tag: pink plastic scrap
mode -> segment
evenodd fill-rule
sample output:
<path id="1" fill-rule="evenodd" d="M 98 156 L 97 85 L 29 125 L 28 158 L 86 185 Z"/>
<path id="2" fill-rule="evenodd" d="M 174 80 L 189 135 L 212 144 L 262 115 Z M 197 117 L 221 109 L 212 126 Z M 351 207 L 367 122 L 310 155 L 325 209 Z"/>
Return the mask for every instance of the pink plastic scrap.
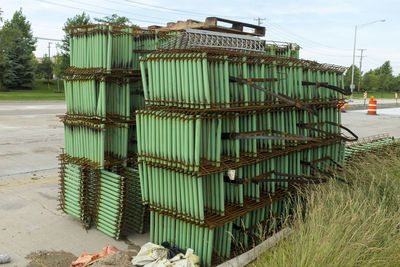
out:
<path id="1" fill-rule="evenodd" d="M 83 253 L 77 260 L 71 263 L 70 267 L 84 267 L 97 260 L 104 257 L 115 254 L 118 250 L 115 246 L 109 245 L 107 247 L 103 248 L 101 253 L 93 254 L 87 254 Z"/>

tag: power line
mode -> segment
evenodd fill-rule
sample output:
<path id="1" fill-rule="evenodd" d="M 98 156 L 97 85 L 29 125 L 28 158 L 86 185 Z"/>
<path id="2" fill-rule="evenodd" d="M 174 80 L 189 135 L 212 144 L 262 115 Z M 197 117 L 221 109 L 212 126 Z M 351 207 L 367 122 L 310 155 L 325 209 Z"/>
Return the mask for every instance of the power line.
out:
<path id="1" fill-rule="evenodd" d="M 350 55 L 339 55 L 332 53 L 330 54 L 326 53 L 322 53 L 314 48 L 303 47 L 304 50 L 308 51 L 308 53 L 311 53 L 324 56 L 333 57 L 337 58 L 340 57 L 342 58 L 347 57 L 353 57 Z"/>
<path id="2" fill-rule="evenodd" d="M 282 31 L 288 34 L 289 35 L 296 37 L 296 38 L 304 41 L 309 43 L 313 43 L 321 46 L 333 49 L 342 50 L 353 50 L 351 49 L 334 47 L 317 41 L 312 40 L 300 35 L 294 33 L 290 31 L 278 24 L 276 23 L 268 22 L 266 23 L 270 25 L 269 26 L 274 28 L 277 30 Z"/>
<path id="3" fill-rule="evenodd" d="M 33 37 L 36 39 L 50 41 L 62 42 L 62 40 L 49 38 L 37 37 Z"/>
<path id="4" fill-rule="evenodd" d="M 209 14 L 207 14 L 199 12 L 185 10 L 169 8 L 161 6 L 150 4 L 148 4 L 136 1 L 130 0 L 123 0 L 130 3 L 132 3 L 154 9 L 160 9 L 165 11 L 166 10 L 171 12 L 175 12 L 187 14 L 193 14 L 203 16 L 209 16 Z"/>
<path id="5" fill-rule="evenodd" d="M 55 3 L 45 0 L 34 0 L 36 1 L 45 3 L 57 6 L 61 6 L 67 8 L 79 10 L 90 13 L 99 14 L 104 16 L 108 16 L 111 15 L 106 13 L 90 10 L 82 8 L 76 7 L 71 6 L 59 3 Z M 130 18 L 128 19 L 135 21 L 139 21 L 153 24 L 158 22 L 145 20 L 134 18 L 136 19 Z"/>
<path id="6" fill-rule="evenodd" d="M 374 61 L 368 58 L 365 58 L 366 61 L 373 65 L 376 65 L 379 66 L 383 64 Z"/>
<path id="7" fill-rule="evenodd" d="M 263 20 L 266 20 L 266 18 L 262 18 L 259 17 L 254 19 L 256 21 L 257 21 L 258 26 L 261 26 Z"/>
<path id="8" fill-rule="evenodd" d="M 138 7 L 137 5 L 141 6 L 142 8 L 154 10 L 160 10 L 164 12 L 166 12 L 182 14 L 188 15 L 189 14 L 194 15 L 200 17 L 209 17 L 213 14 L 208 13 L 196 12 L 197 11 L 186 10 L 173 8 L 169 8 L 164 6 L 154 5 L 132 0 L 122 0 L 124 1 L 134 5 L 130 5 L 132 6 Z M 227 18 L 244 19 L 251 19 L 251 17 L 247 17 L 228 15 L 221 15 Z"/>
<path id="9" fill-rule="evenodd" d="M 104 13 L 90 10 L 76 7 L 74 7 L 67 5 L 58 3 L 54 3 L 46 0 L 36 0 L 34 1 L 41 2 L 49 4 L 56 6 L 61 6 L 67 8 L 79 10 L 90 13 L 93 13 L 103 15 L 110 15 L 105 13 Z"/>
<path id="10" fill-rule="evenodd" d="M 276 30 L 275 28 L 270 28 L 270 31 L 284 38 L 282 40 L 288 41 L 289 40 L 300 45 L 302 49 L 307 50 L 311 53 L 325 56 L 334 57 L 351 57 L 351 55 L 342 55 L 344 54 L 339 55 L 336 53 L 326 53 L 326 51 L 320 48 L 316 47 L 311 48 L 311 47 L 304 46 L 300 40 L 294 39 L 294 37 L 287 33 L 280 30 Z"/>
<path id="11" fill-rule="evenodd" d="M 126 11 L 106 7 L 98 6 L 100 5 L 95 5 L 78 1 L 74 0 L 68 0 L 68 1 L 84 5 L 92 7 L 104 9 L 127 14 L 135 16 L 147 17 L 148 18 L 155 19 L 159 19 L 161 18 L 151 16 L 143 15 Z M 118 3 L 118 2 L 108 0 L 108 2 L 111 2 Z M 169 20 L 168 18 L 167 20 Z"/>

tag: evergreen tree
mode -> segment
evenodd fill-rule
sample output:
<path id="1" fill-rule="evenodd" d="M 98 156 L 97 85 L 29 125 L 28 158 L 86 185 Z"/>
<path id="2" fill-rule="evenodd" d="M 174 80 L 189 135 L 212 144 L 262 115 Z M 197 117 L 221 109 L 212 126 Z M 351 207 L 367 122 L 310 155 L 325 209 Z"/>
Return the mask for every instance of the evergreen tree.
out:
<path id="1" fill-rule="evenodd" d="M 3 50 L 1 39 L 1 28 L 0 30 L 0 82 L 2 81 L 2 77 L 1 77 L 3 72 L 2 67 L 4 63 L 4 59 Z M 2 22 L 2 11 L 0 8 L 0 22 Z M 0 85 L 1 86 L 1 83 Z M 1 87 L 0 88 L 1 90 Z"/>
<path id="2" fill-rule="evenodd" d="M 1 75 L 0 79 L 4 87 L 11 89 L 31 89 L 33 84 L 34 74 L 34 65 L 32 59 L 32 54 L 35 49 L 36 38 L 34 40 L 31 29 L 31 25 L 23 14 L 21 9 L 15 12 L 11 20 L 6 20 L 0 32 L 0 53 L 2 54 Z"/>

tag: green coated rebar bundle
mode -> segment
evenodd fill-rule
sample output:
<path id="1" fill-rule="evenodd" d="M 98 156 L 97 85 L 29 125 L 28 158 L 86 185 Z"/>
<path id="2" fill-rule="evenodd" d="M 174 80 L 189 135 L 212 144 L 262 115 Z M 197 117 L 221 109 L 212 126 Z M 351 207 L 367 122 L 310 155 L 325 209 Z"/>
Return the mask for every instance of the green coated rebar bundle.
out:
<path id="1" fill-rule="evenodd" d="M 293 44 L 255 40 L 250 38 L 197 30 L 186 30 L 185 34 L 179 31 L 145 30 L 133 27 L 102 25 L 89 25 L 71 28 L 69 32 L 71 48 L 71 64 L 65 80 L 67 113 L 62 119 L 65 125 L 65 153 L 61 158 L 61 208 L 81 220 L 88 227 L 92 224 L 108 235 L 118 238 L 126 231 L 133 230 L 143 233 L 146 216 L 143 204 L 148 205 L 150 212 L 150 240 L 158 245 L 167 240 L 173 247 L 193 248 L 204 266 L 209 266 L 253 245 L 279 226 L 279 221 L 290 214 L 296 189 L 303 184 L 324 182 L 332 176 L 331 170 L 337 168 L 344 159 L 344 141 L 352 140 L 341 133 L 345 129 L 356 138 L 353 133 L 341 125 L 341 111 L 336 108 L 343 91 L 343 67 L 299 59 L 299 46 Z M 214 47 L 222 39 L 225 43 L 218 50 Z"/>
<path id="2" fill-rule="evenodd" d="M 156 48 L 160 34 L 154 31 L 146 31 L 133 27 L 102 25 L 89 25 L 70 28 L 69 33 L 71 48 L 71 66 L 66 72 L 65 89 L 67 112 L 62 118 L 65 130 L 65 147 L 62 168 L 62 185 L 60 200 L 64 211 L 79 218 L 87 228 L 93 225 L 103 232 L 117 239 L 125 232 L 133 231 L 144 232 L 145 208 L 141 202 L 140 182 L 137 172 L 137 151 L 135 111 L 144 103 L 138 56 Z M 76 181 L 80 177 L 80 183 L 85 185 L 85 190 L 71 191 L 70 180 Z M 86 170 L 79 175 L 71 173 L 71 165 L 78 170 Z M 84 215 L 76 216 L 80 211 L 84 208 Z M 80 201 L 71 203 L 71 199 Z"/>
<path id="3" fill-rule="evenodd" d="M 360 139 L 356 142 L 352 143 L 348 143 L 345 149 L 345 160 L 350 161 L 354 158 L 362 158 L 365 153 L 362 152 L 371 152 L 388 149 L 392 146 L 396 146 L 400 145 L 400 139 L 395 139 L 394 137 L 390 137 L 387 133 L 382 135 L 376 135 L 363 138 Z"/>
<path id="4" fill-rule="evenodd" d="M 127 232 L 133 230 L 139 233 L 143 233 L 145 231 L 145 227 L 148 222 L 148 212 L 145 211 L 146 207 L 142 203 L 141 188 L 139 174 L 137 169 L 131 168 L 125 168 L 122 174 L 126 176 L 127 178 L 125 182 L 126 186 L 125 203 L 123 213 L 123 224 L 122 231 Z M 143 223 L 137 223 L 141 221 Z"/>
<path id="5" fill-rule="evenodd" d="M 129 232 L 133 230 L 140 233 L 144 232 L 145 210 L 145 206 L 141 204 L 140 185 L 140 181 L 138 175 L 137 170 L 132 168 L 121 168 L 115 169 L 112 171 L 101 170 L 99 189 L 97 192 L 97 201 L 95 208 L 97 211 L 94 222 L 96 228 L 109 235 L 114 238 L 119 239 L 123 232 Z"/>
<path id="6" fill-rule="evenodd" d="M 242 106 L 262 105 L 276 103 L 287 104 L 292 107 L 293 101 L 304 107 L 319 102 L 323 99 L 327 101 L 335 101 L 341 94 L 334 89 L 341 86 L 340 74 L 345 69 L 332 65 L 322 65 L 312 61 L 307 61 L 289 57 L 267 56 L 248 54 L 241 55 L 236 52 L 216 50 L 204 50 L 189 49 L 187 50 L 165 51 L 149 54 L 141 63 L 145 100 L 147 105 L 160 105 L 190 108 L 226 108 Z M 252 88 L 258 86 L 268 89 L 268 93 Z M 308 103 L 296 102 L 295 99 L 305 99 Z M 242 82 L 234 82 L 233 79 L 242 79 Z M 325 90 L 325 86 L 329 86 L 331 90 Z M 147 69 L 148 78 L 144 75 Z"/>
<path id="7" fill-rule="evenodd" d="M 340 113 L 337 109 L 337 104 L 342 94 L 344 68 L 298 59 L 298 48 L 291 46 L 280 48 L 267 46 L 267 55 L 256 55 L 216 49 L 188 49 L 160 50 L 149 54 L 140 61 L 145 101 L 146 106 L 136 113 L 138 160 L 143 202 L 149 205 L 151 211 L 150 222 L 151 241 L 159 244 L 165 241 L 183 248 L 192 247 L 200 257 L 202 266 L 210 266 L 213 258 L 226 259 L 241 246 L 245 248 L 261 240 L 262 233 L 277 226 L 273 218 L 286 217 L 290 211 L 289 195 L 294 192 L 294 184 L 317 183 L 322 181 L 319 176 L 329 176 L 330 170 L 336 168 L 344 160 L 344 140 L 352 140 L 342 135 L 342 130 L 347 128 L 340 125 Z"/>
<path id="8" fill-rule="evenodd" d="M 98 201 L 96 206 L 98 210 L 95 221 L 96 228 L 109 235 L 118 239 L 121 233 L 122 216 L 123 206 L 123 202 L 125 191 L 125 179 L 119 175 L 108 171 L 102 170 L 100 178 L 100 187 L 98 191 Z"/>
<path id="9" fill-rule="evenodd" d="M 139 57 L 162 46 L 177 34 L 175 31 L 163 31 L 142 29 L 136 26 L 124 26 L 100 25 L 94 24 L 88 25 L 72 27 L 68 29 L 68 33 L 70 44 L 70 66 L 86 69 L 88 68 L 92 70 L 97 69 L 105 70 L 109 72 L 118 70 L 139 69 Z"/>
<path id="10" fill-rule="evenodd" d="M 276 55 L 282 57 L 291 57 L 299 59 L 299 52 L 300 48 L 297 44 L 273 41 L 266 41 L 265 47 L 265 51 L 267 55 Z"/>
<path id="11" fill-rule="evenodd" d="M 65 154 L 61 154 L 59 158 L 60 160 L 60 175 L 61 179 L 60 188 L 61 186 L 60 195 L 60 206 L 62 210 L 80 220 L 86 228 L 90 227 L 93 219 L 93 210 L 97 197 L 94 188 L 97 188 L 99 172 L 97 164 L 93 163 L 88 160 L 77 160 L 77 158 L 73 158 Z"/>

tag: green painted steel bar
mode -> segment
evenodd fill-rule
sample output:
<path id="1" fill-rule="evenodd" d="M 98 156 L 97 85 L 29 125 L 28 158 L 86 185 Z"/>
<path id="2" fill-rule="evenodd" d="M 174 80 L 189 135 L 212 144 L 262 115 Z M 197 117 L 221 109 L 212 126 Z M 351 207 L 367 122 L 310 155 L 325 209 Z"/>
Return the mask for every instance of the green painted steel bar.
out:
<path id="1" fill-rule="evenodd" d="M 93 26 L 93 28 L 78 28 L 71 31 L 71 65 L 80 68 L 102 68 L 110 72 L 118 68 L 140 68 L 142 79 L 140 88 L 145 96 L 141 99 L 132 94 L 130 82 L 95 80 L 65 80 L 67 111 L 75 116 L 94 116 L 103 121 L 112 116 L 128 117 L 143 104 L 152 108 L 142 110 L 136 114 L 137 127 L 128 127 L 126 123 L 116 123 L 119 128 L 106 128 L 105 122 L 96 130 L 89 129 L 90 124 L 65 126 L 66 154 L 91 160 L 104 169 L 106 160 L 112 155 L 123 160 L 127 160 L 129 151 L 138 151 L 138 170 L 135 170 L 141 193 L 139 198 L 150 205 L 154 211 L 150 211 L 150 238 L 152 242 L 159 243 L 166 241 L 183 248 L 192 247 L 200 257 L 203 265 L 210 266 L 214 253 L 227 259 L 231 252 L 231 233 L 246 246 L 252 243 L 249 236 L 235 229 L 234 225 L 241 227 L 240 218 L 215 229 L 200 227 L 191 223 L 203 224 L 209 213 L 224 217 L 228 203 L 244 206 L 249 197 L 259 202 L 268 193 L 273 194 L 279 185 L 287 187 L 289 182 L 279 182 L 232 184 L 224 182 L 226 171 L 204 176 L 196 175 L 208 164 L 214 168 L 222 168 L 227 160 L 238 162 L 276 151 L 296 147 L 301 143 L 282 140 L 222 140 L 222 133 L 238 133 L 274 130 L 311 137 L 328 138 L 322 134 L 298 128 L 297 123 L 333 121 L 340 123 L 340 114 L 334 108 L 322 105 L 317 119 L 301 109 L 265 109 L 260 112 L 240 111 L 239 107 L 251 107 L 274 104 L 282 104 L 280 100 L 253 89 L 249 86 L 230 82 L 229 76 L 253 79 L 253 83 L 278 94 L 306 102 L 338 99 L 339 92 L 314 85 L 303 85 L 303 81 L 338 86 L 342 78 L 334 69 L 298 59 L 298 47 L 290 45 L 268 45 L 265 52 L 275 57 L 253 57 L 249 55 L 192 51 L 151 53 L 139 58 L 140 54 L 134 51 L 155 49 L 159 44 L 158 32 L 151 36 L 134 35 L 135 29 L 104 26 Z M 102 171 L 99 189 L 99 216 L 96 227 L 109 235 L 118 238 L 121 233 L 121 213 L 131 209 L 127 208 L 124 201 L 116 201 L 127 194 L 129 179 L 122 174 L 107 169 Z M 301 165 L 301 160 L 311 162 L 328 155 L 338 158 L 343 148 L 337 145 L 309 149 L 255 163 L 236 169 L 235 180 L 244 181 L 271 171 L 290 174 L 311 174 L 311 169 Z M 278 216 L 288 212 L 281 201 L 270 207 L 257 210 L 241 217 L 246 229 L 265 220 L 272 213 Z M 80 187 L 79 172 L 71 169 L 65 172 L 73 182 L 66 182 L 67 207 L 71 202 L 71 211 L 76 215 L 81 212 L 81 198 L 76 195 Z M 327 125 L 319 128 L 328 132 L 340 133 L 340 128 Z M 206 112 L 213 108 L 232 108 L 233 111 L 217 110 L 215 117 Z M 130 137 L 138 139 L 136 145 L 128 146 Z M 324 168 L 325 163 L 317 162 L 318 168 Z M 175 218 L 167 216 L 160 213 L 172 213 Z M 254 228 L 248 232 L 254 235 L 258 233 Z M 151 164 L 159 164 L 165 167 L 156 167 Z M 271 179 L 278 178 L 271 174 Z"/>

